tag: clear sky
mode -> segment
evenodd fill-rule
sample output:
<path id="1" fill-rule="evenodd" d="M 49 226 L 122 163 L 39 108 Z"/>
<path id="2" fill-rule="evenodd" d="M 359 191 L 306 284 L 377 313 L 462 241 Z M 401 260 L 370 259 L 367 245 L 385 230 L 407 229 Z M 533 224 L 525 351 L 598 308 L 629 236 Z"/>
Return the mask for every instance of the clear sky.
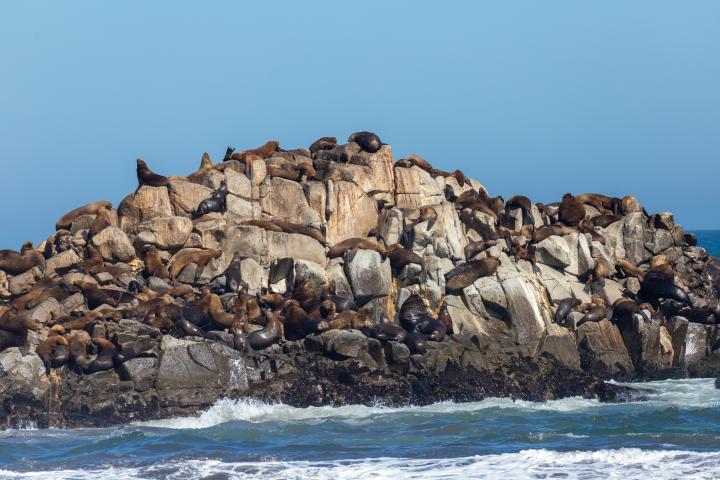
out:
<path id="1" fill-rule="evenodd" d="M 669 1 L 656 0 L 440 2 L 398 1 L 327 2 L 33 1 L 1 2 L 0 8 L 0 248 L 18 248 L 24 239 L 41 240 L 53 232 L 55 220 L 71 208 L 103 198 L 116 204 L 136 187 L 135 159 L 142 156 L 154 171 L 168 175 L 186 175 L 196 168 L 204 151 L 219 161 L 228 143 L 246 149 L 273 138 L 287 148 L 307 146 L 319 136 L 335 136 L 344 141 L 353 130 L 372 130 L 393 147 L 397 158 L 415 152 L 442 169 L 460 168 L 483 183 L 493 194 L 527 194 L 535 201 L 556 202 L 565 191 L 636 195 L 649 211 L 673 210 L 679 222 L 690 228 L 720 228 L 720 32 L 720 1 Z"/>

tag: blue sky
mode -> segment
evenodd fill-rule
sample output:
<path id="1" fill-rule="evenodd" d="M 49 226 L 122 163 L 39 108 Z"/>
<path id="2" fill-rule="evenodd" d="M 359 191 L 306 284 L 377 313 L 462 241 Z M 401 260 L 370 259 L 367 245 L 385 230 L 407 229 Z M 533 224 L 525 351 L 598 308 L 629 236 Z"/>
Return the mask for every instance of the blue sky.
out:
<path id="1" fill-rule="evenodd" d="M 720 29 L 720 1 L 644 1 L 362 2 L 144 2 L 32 1 L 0 3 L 0 248 L 17 248 L 24 239 L 41 240 L 52 232 L 56 218 L 74 207 L 106 197 L 116 205 L 136 187 L 135 159 L 142 156 L 156 172 L 179 176 L 195 170 L 205 150 L 217 161 L 228 144 L 248 149 L 273 137 L 285 147 L 307 146 L 318 137 L 330 135 L 343 140 L 354 130 L 374 130 L 393 147 L 397 158 L 415 152 L 442 169 L 460 168 L 483 183 L 494 194 L 527 193 L 534 201 L 555 202 L 565 191 L 636 195 L 649 211 L 673 210 L 679 222 L 690 228 L 720 228 L 717 211 L 720 201 Z"/>

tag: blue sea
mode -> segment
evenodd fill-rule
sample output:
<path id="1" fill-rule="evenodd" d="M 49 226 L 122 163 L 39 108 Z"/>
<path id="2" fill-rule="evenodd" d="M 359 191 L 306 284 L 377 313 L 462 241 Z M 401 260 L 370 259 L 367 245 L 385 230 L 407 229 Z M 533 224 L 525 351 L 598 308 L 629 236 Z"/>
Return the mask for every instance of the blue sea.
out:
<path id="1" fill-rule="evenodd" d="M 375 406 L 315 407 L 300 409 L 278 404 L 222 400 L 197 417 L 179 418 L 99 429 L 39 430 L 28 424 L 27 429 L 0 431 L 0 479 L 34 478 L 41 479 L 298 479 L 548 479 L 703 479 L 720 478 L 720 391 L 714 387 L 714 379 L 686 379 L 632 384 L 649 392 L 633 403 L 604 404 L 594 400 L 571 398 L 541 403 L 495 399 L 472 403 L 442 403 L 421 407 L 394 408 Z M 720 255 L 720 232 L 698 232 L 699 244 Z"/>

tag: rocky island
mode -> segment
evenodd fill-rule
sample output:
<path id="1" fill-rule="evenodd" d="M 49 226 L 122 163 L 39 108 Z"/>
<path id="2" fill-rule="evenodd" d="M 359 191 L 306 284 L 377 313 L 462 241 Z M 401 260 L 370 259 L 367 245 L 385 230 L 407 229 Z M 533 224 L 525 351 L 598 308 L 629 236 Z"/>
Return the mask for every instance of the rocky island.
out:
<path id="1" fill-rule="evenodd" d="M 719 307 L 720 266 L 667 212 L 648 214 L 636 198 L 575 192 L 544 206 L 524 196 L 494 197 L 477 181 L 458 171 L 444 173 L 417 155 L 395 161 L 391 148 L 370 132 L 356 132 L 345 145 L 325 136 L 306 148 L 283 150 L 275 140 L 245 152 L 229 148 L 223 161 L 215 163 L 205 153 L 198 170 L 185 177 L 161 176 L 138 159 L 138 188 L 116 207 L 103 199 L 69 212 L 58 220 L 55 233 L 37 247 L 28 242 L 18 251 L 0 250 L 0 426 L 98 426 L 197 413 L 222 398 L 253 398 L 299 406 L 360 403 L 423 404 L 444 400 L 470 401 L 498 395 L 538 401 L 576 395 L 613 399 L 623 392 L 605 381 L 720 375 Z"/>

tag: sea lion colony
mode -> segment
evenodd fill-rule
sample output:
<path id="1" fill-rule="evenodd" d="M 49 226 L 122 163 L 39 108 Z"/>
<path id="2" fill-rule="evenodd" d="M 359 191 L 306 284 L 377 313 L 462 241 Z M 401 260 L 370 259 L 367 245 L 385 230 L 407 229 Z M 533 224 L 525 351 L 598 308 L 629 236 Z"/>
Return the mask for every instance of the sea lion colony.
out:
<path id="1" fill-rule="evenodd" d="M 526 336 L 523 315 L 545 317 L 573 339 L 581 325 L 606 321 L 618 328 L 634 362 L 637 339 L 648 332 L 646 326 L 656 321 L 660 344 L 666 349 L 672 320 L 682 316 L 691 323 L 714 326 L 720 317 L 714 284 L 718 266 L 668 214 L 648 215 L 633 196 L 613 197 L 593 193 L 567 194 L 557 203 L 542 205 L 520 194 L 507 199 L 489 196 L 485 188 L 459 171 L 443 172 L 415 155 L 394 162 L 377 134 L 357 131 L 344 146 L 325 136 L 306 149 L 283 150 L 275 140 L 241 153 L 229 147 L 222 162 L 215 165 L 205 153 L 199 169 L 186 177 L 166 177 L 153 172 L 143 160 L 137 160 L 138 188 L 115 210 L 105 199 L 76 209 L 59 218 L 55 232 L 37 248 L 26 242 L 20 251 L 0 250 L 0 351 L 13 347 L 34 350 L 48 370 L 66 367 L 80 374 L 109 370 L 144 352 L 123 350 L 106 325 L 130 319 L 176 337 L 191 336 L 232 343 L 235 349 L 260 351 L 285 340 L 296 340 L 334 329 L 355 329 L 382 342 L 403 342 L 413 354 L 423 355 L 429 342 L 443 342 L 454 336 L 476 337 L 503 330 L 521 343 Z M 532 290 L 518 301 L 508 283 L 514 276 L 526 279 Z M 709 354 L 718 347 L 717 329 L 708 327 L 705 343 Z M 283 254 L 269 253 L 289 238 L 294 238 Z M 517 305 L 525 301 L 538 306 L 530 313 Z M 666 368 L 677 361 L 671 352 Z M 546 325 L 540 335 L 545 337 L 551 327 Z"/>

